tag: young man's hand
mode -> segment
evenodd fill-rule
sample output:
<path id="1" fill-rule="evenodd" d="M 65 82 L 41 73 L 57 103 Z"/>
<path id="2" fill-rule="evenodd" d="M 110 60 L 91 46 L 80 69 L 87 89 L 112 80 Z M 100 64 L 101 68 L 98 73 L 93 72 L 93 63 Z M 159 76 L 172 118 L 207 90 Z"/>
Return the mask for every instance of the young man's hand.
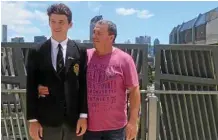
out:
<path id="1" fill-rule="evenodd" d="M 77 136 L 81 136 L 86 132 L 87 128 L 87 119 L 85 118 L 80 118 L 77 123 L 77 127 L 76 132 Z"/>
<path id="2" fill-rule="evenodd" d="M 41 140 L 40 136 L 41 138 L 43 135 L 43 129 L 41 125 L 38 121 L 34 121 L 36 122 L 30 122 L 29 125 L 29 131 L 30 137 L 34 140 Z"/>

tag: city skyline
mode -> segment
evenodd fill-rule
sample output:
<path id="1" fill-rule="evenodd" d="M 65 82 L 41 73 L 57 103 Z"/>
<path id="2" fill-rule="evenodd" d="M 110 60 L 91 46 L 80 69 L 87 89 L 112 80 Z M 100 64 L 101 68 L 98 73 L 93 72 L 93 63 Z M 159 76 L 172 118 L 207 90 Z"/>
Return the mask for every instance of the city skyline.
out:
<path id="1" fill-rule="evenodd" d="M 155 42 L 157 39 L 159 42 L 158 38 L 155 39 L 153 44 L 152 44 L 151 39 L 151 37 L 146 35 L 144 36 L 135 37 L 135 42 L 132 43 L 129 39 L 121 43 L 128 44 L 143 44 L 153 45 L 157 44 Z M 21 36 L 12 37 L 10 41 L 8 40 L 7 39 L 7 25 L 2 25 L 2 42 L 14 42 L 21 43 L 25 42 L 25 38 Z M 96 21 L 92 21 L 96 18 L 100 16 L 96 16 L 94 17 L 93 17 L 90 23 L 90 38 L 89 40 L 85 40 L 75 39 L 73 40 L 76 41 L 78 43 L 92 43 L 92 39 L 91 36 L 93 32 L 92 29 L 93 31 L 94 26 L 96 23 Z M 41 43 L 45 42 L 48 38 L 46 36 L 42 35 L 40 36 L 33 36 L 34 40 L 31 42 L 37 43 Z M 160 43 L 161 42 L 157 43 L 160 44 Z"/>
<path id="2" fill-rule="evenodd" d="M 116 42 L 119 43 L 123 43 L 127 40 L 130 40 L 130 42 L 135 42 L 135 37 L 148 35 L 152 37 L 151 42 L 153 42 L 155 38 L 158 38 L 162 44 L 169 44 L 169 35 L 173 28 L 182 22 L 186 22 L 194 18 L 201 13 L 204 13 L 216 8 L 215 2 L 148 2 L 144 2 L 76 2 L 62 2 L 68 5 L 71 9 L 73 14 L 73 28 L 69 30 L 69 35 L 71 39 L 80 40 L 89 40 L 90 32 L 90 20 L 95 16 L 100 14 L 106 19 L 111 20 L 117 24 L 118 34 Z M 50 36 L 50 30 L 48 24 L 48 18 L 46 14 L 46 10 L 48 6 L 55 2 L 2 2 L 2 24 L 8 25 L 8 41 L 17 36 L 20 37 L 20 36 L 25 38 L 25 42 L 34 42 L 34 36 L 46 36 L 48 39 Z M 17 13 L 17 16 L 13 16 L 13 12 Z M 183 10 L 185 6 L 186 10 Z M 12 11 L 9 9 L 15 9 Z M 82 9 L 84 10 L 77 10 Z"/>

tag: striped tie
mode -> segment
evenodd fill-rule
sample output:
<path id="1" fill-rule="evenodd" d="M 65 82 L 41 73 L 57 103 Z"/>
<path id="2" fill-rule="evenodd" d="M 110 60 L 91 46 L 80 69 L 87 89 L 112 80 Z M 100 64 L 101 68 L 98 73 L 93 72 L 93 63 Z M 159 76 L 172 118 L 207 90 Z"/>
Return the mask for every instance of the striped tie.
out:
<path id="1" fill-rule="evenodd" d="M 56 65 L 56 70 L 58 74 L 61 78 L 63 81 L 64 77 L 64 69 L 65 71 L 64 60 L 63 56 L 62 47 L 60 43 L 58 46 L 58 51 Z"/>

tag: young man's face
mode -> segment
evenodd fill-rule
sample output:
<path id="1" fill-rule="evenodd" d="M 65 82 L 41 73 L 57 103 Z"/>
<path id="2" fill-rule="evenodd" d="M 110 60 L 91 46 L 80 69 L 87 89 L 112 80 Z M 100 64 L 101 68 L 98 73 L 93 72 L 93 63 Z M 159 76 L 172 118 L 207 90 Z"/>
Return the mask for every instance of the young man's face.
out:
<path id="1" fill-rule="evenodd" d="M 104 46 L 106 44 L 111 44 L 109 43 L 113 42 L 114 35 L 109 35 L 108 29 L 108 25 L 106 24 L 98 24 L 98 22 L 95 26 L 94 30 L 93 31 L 93 37 L 92 35 L 93 39 L 93 43 L 98 46 Z"/>
<path id="2" fill-rule="evenodd" d="M 49 23 L 52 33 L 52 35 L 57 36 L 57 37 L 60 36 L 67 34 L 69 28 L 71 28 L 72 24 L 73 23 L 68 23 L 68 20 L 66 15 L 55 14 L 51 14 L 50 18 L 49 19 Z"/>

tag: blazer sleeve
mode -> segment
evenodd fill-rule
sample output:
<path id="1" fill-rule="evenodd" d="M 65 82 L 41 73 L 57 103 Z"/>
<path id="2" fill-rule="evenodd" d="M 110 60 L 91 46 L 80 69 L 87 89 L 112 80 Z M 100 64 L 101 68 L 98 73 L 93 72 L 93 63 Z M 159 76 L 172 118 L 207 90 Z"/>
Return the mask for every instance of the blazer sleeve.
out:
<path id="1" fill-rule="evenodd" d="M 81 61 L 79 69 L 80 73 L 79 71 L 79 96 L 80 94 L 79 98 L 80 102 L 79 101 L 80 105 L 79 105 L 80 107 L 80 113 L 88 114 L 88 110 L 87 97 L 87 84 L 86 79 L 87 63 L 87 56 L 86 49 L 80 49 L 80 57 Z"/>
<path id="2" fill-rule="evenodd" d="M 27 120 L 36 119 L 37 119 L 37 110 L 38 92 L 37 90 L 38 84 L 37 80 L 38 78 L 37 74 L 38 76 L 37 57 L 37 53 L 36 49 L 31 49 L 29 52 L 27 63 L 26 70 L 27 74 L 26 93 L 27 97 L 26 100 L 27 116 Z"/>

